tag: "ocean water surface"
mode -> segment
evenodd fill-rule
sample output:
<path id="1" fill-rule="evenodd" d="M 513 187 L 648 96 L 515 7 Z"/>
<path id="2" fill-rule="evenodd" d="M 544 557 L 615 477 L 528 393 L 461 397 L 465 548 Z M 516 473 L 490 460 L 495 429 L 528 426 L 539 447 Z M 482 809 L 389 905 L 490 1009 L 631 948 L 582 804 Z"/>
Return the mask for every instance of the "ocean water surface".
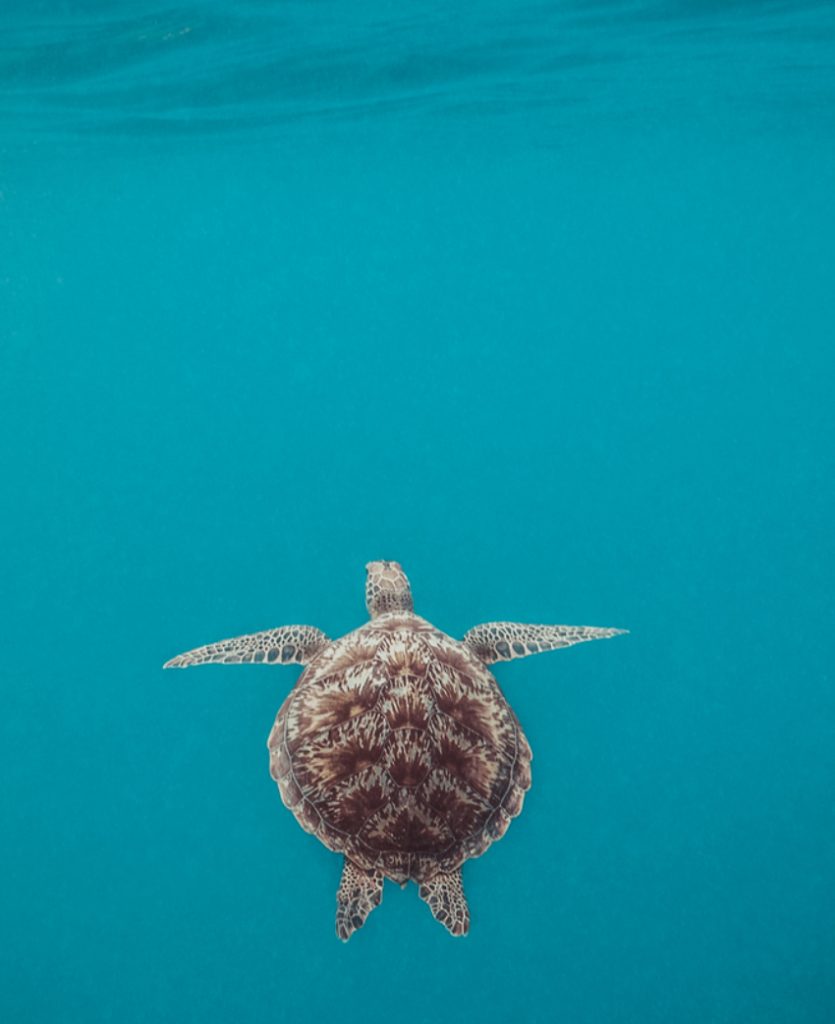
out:
<path id="1" fill-rule="evenodd" d="M 835 698 L 833 672 L 835 457 L 835 4 L 802 2 L 333 3 L 8 0 L 0 11 L 0 455 L 3 486 L 0 852 L 0 1018 L 24 1023 L 117 1021 L 566 1022 L 573 1024 L 826 1024 L 835 1018 Z M 473 924 L 465 940 L 448 937 L 410 887 L 387 885 L 382 905 L 346 946 L 332 929 L 341 860 L 299 829 L 269 777 L 265 739 L 298 668 L 235 665 L 162 673 L 164 660 L 196 644 L 286 623 L 312 623 L 336 637 L 364 622 L 364 563 L 397 558 L 411 578 L 418 612 L 455 637 L 488 619 L 626 626 L 631 635 L 497 666 L 495 673 L 534 747 L 533 789 L 504 839 L 463 869 Z"/>

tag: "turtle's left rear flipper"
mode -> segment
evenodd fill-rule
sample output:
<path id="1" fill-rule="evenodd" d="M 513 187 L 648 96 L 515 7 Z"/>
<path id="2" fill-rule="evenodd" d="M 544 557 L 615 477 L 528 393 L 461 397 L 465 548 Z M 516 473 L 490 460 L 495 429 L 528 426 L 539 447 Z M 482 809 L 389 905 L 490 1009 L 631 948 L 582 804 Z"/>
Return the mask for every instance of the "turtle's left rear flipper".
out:
<path id="1" fill-rule="evenodd" d="M 337 893 L 337 903 L 336 928 L 337 936 L 343 941 L 347 941 L 353 933 L 362 926 L 373 909 L 381 903 L 384 877 L 380 872 L 364 870 L 345 858 L 341 880 Z"/>
<path id="2" fill-rule="evenodd" d="M 317 628 L 305 625 L 292 625 L 233 638 L 196 648 L 179 655 L 165 663 L 163 668 L 184 668 L 195 665 L 215 663 L 230 664 L 247 663 L 282 664 L 306 664 L 330 642 L 328 637 Z"/>

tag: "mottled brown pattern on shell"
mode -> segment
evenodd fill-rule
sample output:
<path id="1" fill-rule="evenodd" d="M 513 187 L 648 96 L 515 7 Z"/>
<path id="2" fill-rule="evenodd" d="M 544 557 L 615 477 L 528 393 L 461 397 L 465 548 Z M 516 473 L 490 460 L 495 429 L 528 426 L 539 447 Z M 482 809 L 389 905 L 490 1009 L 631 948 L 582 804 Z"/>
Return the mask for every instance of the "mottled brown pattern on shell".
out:
<path id="1" fill-rule="evenodd" d="M 408 789 L 416 788 L 423 783 L 431 770 L 434 758 L 431 743 L 431 738 L 426 729 L 419 728 L 407 729 L 402 728 L 393 731 L 388 739 L 382 761 L 395 786 Z"/>
<path id="2" fill-rule="evenodd" d="M 491 674 L 469 651 L 419 617 L 396 612 L 380 616 L 361 629 L 328 646 L 306 669 L 280 710 L 269 739 L 271 770 L 283 799 L 305 829 L 364 868 L 377 869 L 397 881 L 425 881 L 441 871 L 453 871 L 468 857 L 477 856 L 505 832 L 511 818 L 520 812 L 530 780 L 530 750 L 517 721 Z"/>
<path id="3" fill-rule="evenodd" d="M 482 740 L 472 731 L 448 716 L 437 714 L 432 718 L 427 730 L 430 736 L 436 764 L 464 784 L 463 792 L 474 792 L 495 807 L 500 802 L 509 782 L 513 761 L 494 746 Z"/>
<path id="4" fill-rule="evenodd" d="M 437 767 L 430 773 L 425 790 L 425 798 L 428 805 L 446 821 L 458 840 L 464 840 L 483 826 L 493 810 L 491 804 L 472 790 L 462 785 L 461 780 L 453 775 L 444 767 Z"/>
<path id="5" fill-rule="evenodd" d="M 385 768 L 381 765 L 374 765 L 353 777 L 335 784 L 329 788 L 319 801 L 319 808 L 325 820 L 333 824 L 335 828 L 349 836 L 357 835 L 370 818 L 390 801 L 394 786 Z"/>
<path id="6" fill-rule="evenodd" d="M 380 761 L 386 749 L 390 730 L 384 718 L 378 714 L 365 714 L 343 723 L 331 730 L 321 731 L 297 746 L 288 741 L 293 775 L 307 797 L 317 799 L 323 795 L 336 783 L 362 772 Z"/>
<path id="7" fill-rule="evenodd" d="M 379 698 L 380 688 L 387 680 L 382 666 L 364 660 L 357 664 L 349 665 L 340 672 L 321 677 L 315 686 L 304 687 L 287 708 L 287 746 L 291 754 L 313 737 L 318 737 L 364 715 L 373 708 Z"/>
<path id="8" fill-rule="evenodd" d="M 393 730 L 406 729 L 425 729 L 435 711 L 435 696 L 429 683 L 414 677 L 404 677 L 391 680 L 381 698 L 378 705 L 380 713 L 384 715 L 389 725 Z"/>
<path id="9" fill-rule="evenodd" d="M 410 800 L 400 803 L 391 801 L 367 822 L 359 834 L 366 843 L 383 854 L 408 852 L 419 854 L 441 855 L 449 850 L 455 842 L 454 836 L 440 816 L 422 802 L 415 793 Z"/>

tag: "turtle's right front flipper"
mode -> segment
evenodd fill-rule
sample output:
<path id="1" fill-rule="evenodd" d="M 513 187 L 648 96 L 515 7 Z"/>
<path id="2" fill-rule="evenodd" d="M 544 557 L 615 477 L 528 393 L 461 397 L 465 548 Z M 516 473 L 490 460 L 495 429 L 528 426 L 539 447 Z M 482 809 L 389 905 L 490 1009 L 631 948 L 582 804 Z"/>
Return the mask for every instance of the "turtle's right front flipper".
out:
<path id="1" fill-rule="evenodd" d="M 230 664 L 245 663 L 286 664 L 306 664 L 330 642 L 329 638 L 317 628 L 304 625 L 292 625 L 224 640 L 188 651 L 173 658 L 164 664 L 163 668 L 186 668 L 193 665 L 216 663 Z"/>
<path id="2" fill-rule="evenodd" d="M 489 622 L 472 627 L 461 640 L 486 665 L 570 646 L 578 643 L 617 636 L 629 631 L 617 628 L 561 625 L 543 625 L 509 622 Z"/>

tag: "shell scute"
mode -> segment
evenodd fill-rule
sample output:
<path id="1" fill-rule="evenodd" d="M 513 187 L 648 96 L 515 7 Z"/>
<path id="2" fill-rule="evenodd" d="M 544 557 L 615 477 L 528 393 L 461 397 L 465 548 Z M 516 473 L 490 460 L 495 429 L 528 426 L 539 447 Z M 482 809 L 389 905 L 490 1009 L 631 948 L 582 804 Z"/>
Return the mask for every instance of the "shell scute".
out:
<path id="1" fill-rule="evenodd" d="M 429 686 L 420 678 L 407 676 L 392 678 L 379 702 L 379 710 L 385 717 L 391 730 L 405 729 L 421 730 L 426 728 L 434 711 L 435 701 Z"/>
<path id="2" fill-rule="evenodd" d="M 289 749 L 292 753 L 309 738 L 318 736 L 363 715 L 373 708 L 379 696 L 379 687 L 383 677 L 381 669 L 369 661 L 363 660 L 358 663 L 347 666 L 340 672 L 317 679 L 316 683 L 305 688 L 291 704 L 287 714 L 287 740 Z"/>
<path id="3" fill-rule="evenodd" d="M 494 840 L 501 838 L 506 831 L 512 818 L 500 806 L 491 817 L 486 826 L 486 832 Z"/>
<path id="4" fill-rule="evenodd" d="M 431 721 L 428 728 L 436 755 L 436 763 L 453 777 L 465 783 L 467 788 L 476 793 L 492 807 L 497 806 L 505 789 L 510 768 L 509 762 L 497 755 L 496 748 L 480 739 L 480 737 L 454 719 L 439 713 Z"/>
<path id="5" fill-rule="evenodd" d="M 503 801 L 502 806 L 504 810 L 511 818 L 516 816 L 521 812 L 524 800 L 525 791 L 517 785 L 514 785 L 509 788 L 508 792 Z"/>
<path id="6" fill-rule="evenodd" d="M 516 748 L 517 729 L 507 705 L 486 698 L 482 687 L 466 675 L 459 675 L 445 666 L 439 666 L 435 673 L 435 695 L 438 710 L 456 723 L 488 744 L 512 755 Z"/>
<path id="7" fill-rule="evenodd" d="M 430 737 L 425 729 L 415 728 L 400 728 L 393 732 L 387 744 L 383 757 L 383 762 L 394 785 L 403 788 L 412 788 L 421 784 L 432 769 L 432 751 Z"/>
<path id="8" fill-rule="evenodd" d="M 390 801 L 393 787 L 386 769 L 381 765 L 374 765 L 328 788 L 320 800 L 318 805 L 324 819 L 333 825 L 335 829 L 351 836 L 359 834 L 366 822 Z"/>
<path id="9" fill-rule="evenodd" d="M 320 828 L 322 824 L 322 820 L 320 815 L 312 801 L 306 799 L 301 801 L 299 805 L 293 809 L 299 822 L 305 830 L 312 833 L 316 833 Z"/>
<path id="10" fill-rule="evenodd" d="M 523 750 L 515 763 L 513 771 L 513 779 L 517 787 L 526 792 L 531 787 L 531 781 L 530 756 L 525 757 Z"/>
<path id="11" fill-rule="evenodd" d="M 418 799 L 404 803 L 390 802 L 369 820 L 360 832 L 367 843 L 382 852 L 438 853 L 449 848 L 455 842 L 455 837 L 445 822 Z"/>
<path id="12" fill-rule="evenodd" d="M 426 792 L 426 800 L 430 807 L 447 821 L 458 839 L 463 839 L 479 829 L 489 817 L 492 811 L 491 804 L 474 791 L 463 786 L 460 779 L 453 776 L 444 767 L 436 767 L 427 781 Z"/>
<path id="13" fill-rule="evenodd" d="M 379 762 L 383 754 L 389 730 L 383 717 L 372 713 L 355 719 L 328 731 L 318 733 L 299 747 L 291 748 L 293 769 L 306 795 L 321 795 L 336 783 L 350 777 Z"/>
<path id="14" fill-rule="evenodd" d="M 284 803 L 289 809 L 294 810 L 299 803 L 304 799 L 304 795 L 296 780 L 291 773 L 278 779 L 280 792 Z"/>

